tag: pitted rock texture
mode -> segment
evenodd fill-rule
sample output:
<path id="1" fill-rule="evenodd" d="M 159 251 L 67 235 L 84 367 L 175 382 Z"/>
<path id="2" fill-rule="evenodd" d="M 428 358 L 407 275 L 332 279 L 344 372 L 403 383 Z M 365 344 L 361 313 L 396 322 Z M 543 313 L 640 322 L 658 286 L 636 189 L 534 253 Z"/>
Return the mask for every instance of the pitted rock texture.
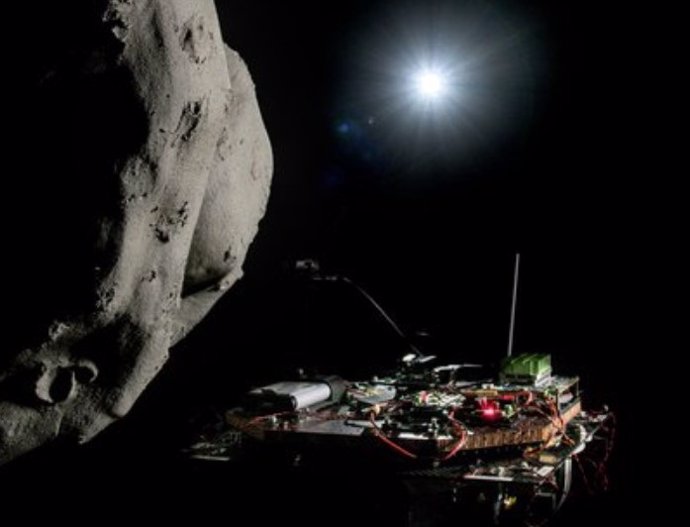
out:
<path id="1" fill-rule="evenodd" d="M 238 54 L 224 46 L 213 0 L 82 0 L 73 2 L 38 2 L 32 7 L 40 20 L 35 34 L 40 52 L 26 48 L 24 56 L 15 57 L 18 82 L 10 88 L 12 101 L 6 125 L 12 128 L 11 154 L 24 160 L 21 169 L 6 176 L 5 198 L 23 204 L 21 217 L 13 216 L 5 206 L 1 218 L 9 234 L 3 272 L 8 283 L 5 299 L 11 314 L 5 317 L 6 337 L 0 349 L 0 464 L 60 436 L 86 442 L 115 420 L 124 416 L 167 360 L 169 347 L 185 335 L 242 275 L 242 264 L 266 208 L 272 172 L 272 154 L 249 73 Z"/>

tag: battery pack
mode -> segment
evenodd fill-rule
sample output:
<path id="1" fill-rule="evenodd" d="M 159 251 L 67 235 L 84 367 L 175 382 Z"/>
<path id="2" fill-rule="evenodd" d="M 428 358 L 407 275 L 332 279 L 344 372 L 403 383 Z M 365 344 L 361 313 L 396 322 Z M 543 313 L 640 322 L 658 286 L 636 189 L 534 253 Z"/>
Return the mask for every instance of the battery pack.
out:
<path id="1" fill-rule="evenodd" d="M 327 382 L 309 381 L 285 381 L 254 389 L 247 394 L 252 402 L 258 406 L 266 407 L 269 406 L 287 410 L 299 410 L 330 400 L 332 393 L 331 388 Z"/>

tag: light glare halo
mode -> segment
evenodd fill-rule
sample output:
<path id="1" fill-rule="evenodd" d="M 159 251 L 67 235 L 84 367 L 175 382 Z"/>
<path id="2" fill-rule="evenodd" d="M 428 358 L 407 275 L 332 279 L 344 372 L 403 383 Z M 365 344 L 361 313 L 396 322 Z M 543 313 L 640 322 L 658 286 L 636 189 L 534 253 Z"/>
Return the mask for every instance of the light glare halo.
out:
<path id="1" fill-rule="evenodd" d="M 426 69 L 418 72 L 415 76 L 415 86 L 418 96 L 425 100 L 430 101 L 438 99 L 445 93 L 447 86 L 447 78 L 439 72 L 434 70 Z"/>

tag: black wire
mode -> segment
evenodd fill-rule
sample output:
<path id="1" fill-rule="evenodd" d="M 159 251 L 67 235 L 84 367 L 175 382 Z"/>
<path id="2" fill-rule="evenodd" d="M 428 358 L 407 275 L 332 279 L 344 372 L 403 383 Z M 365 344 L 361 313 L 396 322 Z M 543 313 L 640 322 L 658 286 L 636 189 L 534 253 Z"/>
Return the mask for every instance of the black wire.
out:
<path id="1" fill-rule="evenodd" d="M 375 309 L 399 337 L 403 339 L 411 351 L 418 357 L 424 357 L 424 354 L 413 344 L 408 336 L 378 302 L 361 286 L 347 276 L 338 275 L 332 276 L 318 276 L 313 278 L 322 281 L 343 282 L 351 286 L 363 296 Z"/>
<path id="2" fill-rule="evenodd" d="M 348 277 L 344 276 L 339 276 L 340 280 L 354 287 L 376 310 L 389 325 L 406 343 L 412 352 L 414 352 L 419 358 L 424 356 L 418 348 L 413 344 L 408 336 L 376 300 L 362 287 Z"/>

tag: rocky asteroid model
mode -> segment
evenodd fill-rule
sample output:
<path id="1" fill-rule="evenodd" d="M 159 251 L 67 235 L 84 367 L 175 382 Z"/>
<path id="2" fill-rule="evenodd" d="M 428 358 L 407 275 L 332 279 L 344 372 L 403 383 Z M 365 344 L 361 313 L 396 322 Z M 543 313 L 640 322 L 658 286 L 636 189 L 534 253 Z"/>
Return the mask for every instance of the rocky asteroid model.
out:
<path id="1" fill-rule="evenodd" d="M 241 266 L 266 206 L 272 170 L 272 155 L 248 71 L 238 54 L 224 46 L 213 0 L 82 0 L 67 2 L 39 1 L 7 9 L 7 20 L 27 29 L 26 20 L 39 20 L 8 48 L 6 68 L 17 79 L 7 83 L 6 153 L 16 161 L 5 164 L 3 221 L 4 229 L 4 338 L 0 348 L 0 464 L 61 436 L 84 443 L 127 412 L 167 360 L 169 347 L 185 335 L 242 274 Z"/>

